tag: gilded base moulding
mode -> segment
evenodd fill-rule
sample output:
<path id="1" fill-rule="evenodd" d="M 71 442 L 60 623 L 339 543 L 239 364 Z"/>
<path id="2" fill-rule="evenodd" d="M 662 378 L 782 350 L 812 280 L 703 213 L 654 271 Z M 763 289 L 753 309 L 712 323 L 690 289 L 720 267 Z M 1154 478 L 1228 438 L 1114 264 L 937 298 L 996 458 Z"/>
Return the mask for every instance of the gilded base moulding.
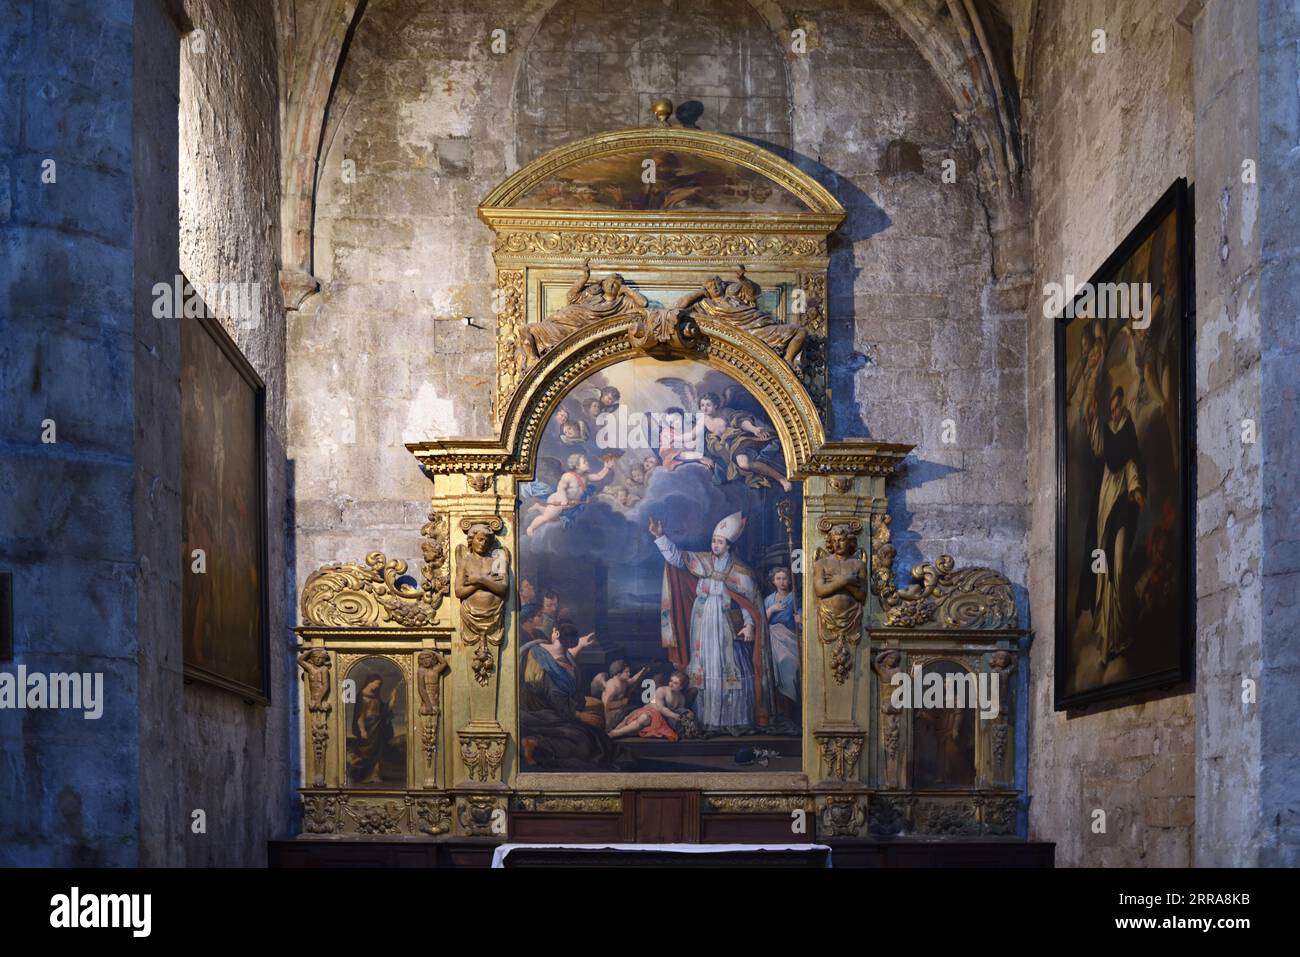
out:
<path id="1" fill-rule="evenodd" d="M 469 439 L 434 437 L 407 446 L 432 484 L 431 509 L 419 535 L 421 583 L 405 581 L 406 563 L 380 553 L 318 569 L 303 585 L 298 661 L 303 678 L 304 828 L 308 835 L 401 835 L 412 839 L 507 838 L 510 812 L 608 813 L 620 809 L 622 789 L 700 790 L 705 814 L 807 812 L 820 840 L 901 834 L 943 837 L 1015 826 L 1015 700 L 1010 690 L 1021 650 L 1010 583 L 989 569 L 959 569 L 948 555 L 912 569 L 913 585 L 897 587 L 885 487 L 912 448 L 907 444 L 827 439 L 826 299 L 827 241 L 845 213 L 827 190 L 791 164 L 752 143 L 719 134 L 662 126 L 605 133 L 548 153 L 501 184 L 478 209 L 496 237 L 497 369 L 493 437 Z M 562 403 L 589 377 L 624 362 L 653 360 L 671 377 L 675 363 L 699 365 L 724 374 L 753 396 L 779 445 L 785 471 L 771 480 L 800 486 L 776 513 L 784 528 L 803 616 L 791 767 L 773 770 L 541 772 L 521 768 L 521 548 L 529 528 L 520 513 L 521 484 L 537 481 L 543 433 Z M 762 214 L 715 205 L 664 210 L 548 207 L 557 180 L 595 158 L 617 164 L 640 151 L 673 151 L 762 180 L 784 206 Z M 996 673 L 1006 706 L 973 736 L 974 786 L 933 794 L 913 782 L 913 716 L 890 707 L 886 692 L 894 672 L 943 666 Z M 391 732 L 381 748 L 361 727 Z"/>

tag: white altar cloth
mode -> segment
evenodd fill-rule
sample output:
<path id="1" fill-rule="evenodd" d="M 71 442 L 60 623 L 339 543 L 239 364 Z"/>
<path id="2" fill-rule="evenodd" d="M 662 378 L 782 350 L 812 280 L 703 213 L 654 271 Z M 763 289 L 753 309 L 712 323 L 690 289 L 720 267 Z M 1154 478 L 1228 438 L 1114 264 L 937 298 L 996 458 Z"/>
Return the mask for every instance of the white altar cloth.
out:
<path id="1" fill-rule="evenodd" d="M 825 851 L 825 867 L 831 867 L 831 847 L 824 845 L 807 843 L 801 844 L 713 844 L 679 843 L 657 844 L 611 843 L 578 844 L 574 843 L 506 843 L 495 848 L 491 868 L 503 868 L 505 859 L 509 854 L 518 849 L 610 850 L 640 852 L 678 853 L 683 855 L 731 852 L 764 851 Z"/>

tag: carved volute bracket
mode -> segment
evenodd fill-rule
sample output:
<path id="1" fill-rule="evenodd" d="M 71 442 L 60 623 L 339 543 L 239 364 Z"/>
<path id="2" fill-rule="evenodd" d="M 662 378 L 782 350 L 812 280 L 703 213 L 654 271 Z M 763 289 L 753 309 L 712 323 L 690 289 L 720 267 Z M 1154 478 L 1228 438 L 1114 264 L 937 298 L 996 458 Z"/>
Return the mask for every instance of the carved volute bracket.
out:
<path id="1" fill-rule="evenodd" d="M 407 573 L 407 562 L 395 559 L 390 560 L 380 551 L 368 553 L 364 563 L 342 563 L 323 566 L 309 576 L 302 590 L 301 607 L 302 623 L 307 626 L 347 628 L 426 628 L 434 625 L 450 586 L 447 556 L 448 524 L 446 514 L 431 511 L 421 529 L 422 581 L 417 588 L 397 581 Z"/>
<path id="2" fill-rule="evenodd" d="M 872 590 L 879 599 L 885 624 L 900 627 L 918 627 L 933 621 L 945 628 L 987 630 L 1016 628 L 1017 616 L 1014 594 L 1007 578 L 996 570 L 980 567 L 957 569 L 952 555 L 942 555 L 934 562 L 923 562 L 913 567 L 911 573 L 913 584 L 903 589 L 896 587 L 892 565 L 896 553 L 891 541 L 890 518 L 886 513 L 872 516 Z"/>

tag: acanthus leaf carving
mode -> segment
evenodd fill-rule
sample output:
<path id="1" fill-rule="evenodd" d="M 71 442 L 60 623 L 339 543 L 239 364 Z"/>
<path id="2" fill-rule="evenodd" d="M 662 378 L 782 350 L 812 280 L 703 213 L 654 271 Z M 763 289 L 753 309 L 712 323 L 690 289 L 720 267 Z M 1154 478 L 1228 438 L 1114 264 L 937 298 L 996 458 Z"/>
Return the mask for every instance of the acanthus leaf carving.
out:
<path id="1" fill-rule="evenodd" d="M 897 552 L 891 542 L 890 517 L 886 514 L 877 514 L 872 517 L 872 574 L 873 590 L 881 601 L 886 624 L 901 627 L 916 627 L 935 621 L 940 627 L 986 630 L 1016 628 L 1017 616 L 1014 594 L 1007 578 L 993 569 L 979 567 L 957 569 L 952 555 L 941 555 L 936 561 L 919 563 L 910 570 L 913 584 L 901 589 L 895 584 L 892 565 Z"/>
<path id="2" fill-rule="evenodd" d="M 407 562 L 397 559 L 389 559 L 380 551 L 370 552 L 363 563 L 339 563 L 323 566 L 309 576 L 302 590 L 301 611 L 304 624 L 325 627 L 427 627 L 433 624 L 449 588 L 450 577 L 447 568 L 447 516 L 431 511 L 422 529 L 422 583 L 416 588 L 397 581 L 407 573 Z"/>

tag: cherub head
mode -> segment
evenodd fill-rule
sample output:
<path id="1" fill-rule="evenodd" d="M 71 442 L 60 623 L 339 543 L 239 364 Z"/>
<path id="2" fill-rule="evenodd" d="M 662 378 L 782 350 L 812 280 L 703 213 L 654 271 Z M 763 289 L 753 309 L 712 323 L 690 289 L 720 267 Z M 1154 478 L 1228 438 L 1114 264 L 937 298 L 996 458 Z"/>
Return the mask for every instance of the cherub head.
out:
<path id="1" fill-rule="evenodd" d="M 623 659 L 617 659 L 610 665 L 608 673 L 610 677 L 617 677 L 625 679 L 630 679 L 632 675 L 632 671 L 629 662 Z"/>
<path id="2" fill-rule="evenodd" d="M 604 386 L 600 392 L 600 402 L 605 406 L 617 406 L 621 399 L 621 394 L 618 388 L 610 386 Z"/>

